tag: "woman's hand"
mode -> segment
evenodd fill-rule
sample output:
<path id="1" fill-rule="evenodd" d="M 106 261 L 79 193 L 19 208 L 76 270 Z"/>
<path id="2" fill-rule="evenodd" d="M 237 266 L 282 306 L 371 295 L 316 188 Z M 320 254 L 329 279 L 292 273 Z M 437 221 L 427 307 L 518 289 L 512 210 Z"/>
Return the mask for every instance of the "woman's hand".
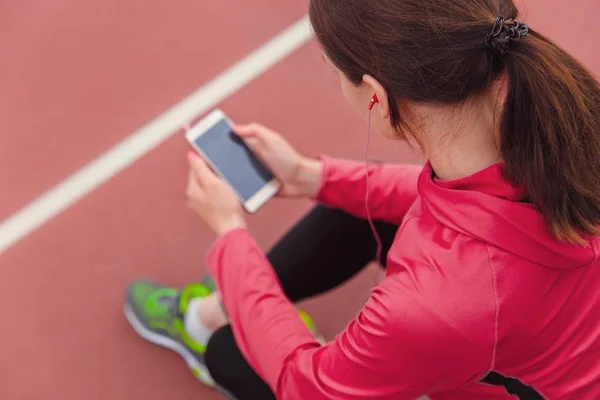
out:
<path id="1" fill-rule="evenodd" d="M 219 236 L 233 229 L 246 227 L 243 208 L 235 193 L 226 182 L 218 177 L 200 157 L 196 153 L 188 152 L 189 172 L 188 181 L 186 193 L 189 207 L 198 214 L 205 224 L 215 235 Z"/>
<path id="2" fill-rule="evenodd" d="M 274 174 L 283 186 L 278 195 L 285 197 L 315 197 L 320 186 L 322 171 L 322 163 L 317 160 L 312 160 L 302 156 L 279 134 L 259 124 L 237 125 L 235 131 L 257 155 Z"/>

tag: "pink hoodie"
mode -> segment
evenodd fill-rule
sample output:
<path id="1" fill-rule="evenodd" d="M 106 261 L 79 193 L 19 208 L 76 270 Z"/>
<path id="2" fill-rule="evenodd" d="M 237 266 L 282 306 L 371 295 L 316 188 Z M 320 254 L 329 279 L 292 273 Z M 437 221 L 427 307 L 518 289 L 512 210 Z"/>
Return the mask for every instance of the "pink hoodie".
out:
<path id="1" fill-rule="evenodd" d="M 318 400 L 323 399 L 414 399 L 426 393 L 433 399 L 511 399 L 504 388 L 478 382 L 491 371 L 519 380 L 549 399 L 600 400 L 600 282 L 599 239 L 594 237 L 588 247 L 560 243 L 549 234 L 541 217 L 530 204 L 521 201 L 521 192 L 502 178 L 500 165 L 495 165 L 466 178 L 449 182 L 434 179 L 430 164 L 422 168 L 399 165 L 379 165 L 370 167 L 370 207 L 373 218 L 402 224 L 388 256 L 386 279 L 374 289 L 358 316 L 332 342 L 320 346 L 299 318 L 294 307 L 283 294 L 273 270 L 249 232 L 243 229 L 233 230 L 218 239 L 208 254 L 208 266 L 220 289 L 240 349 L 258 374 L 272 387 L 278 399 Z M 361 163 L 324 158 L 324 177 L 317 201 L 364 218 L 365 166 Z"/>

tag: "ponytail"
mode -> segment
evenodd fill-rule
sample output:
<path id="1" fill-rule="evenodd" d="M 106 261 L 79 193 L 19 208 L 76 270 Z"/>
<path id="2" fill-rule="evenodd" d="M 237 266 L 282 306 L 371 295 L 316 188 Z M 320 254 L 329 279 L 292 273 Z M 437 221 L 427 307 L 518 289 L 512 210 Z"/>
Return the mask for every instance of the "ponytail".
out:
<path id="1" fill-rule="evenodd" d="M 500 119 L 501 149 L 507 177 L 527 191 L 531 203 L 535 205 L 557 238 L 574 243 L 583 243 L 592 235 L 600 235 L 600 86 L 592 75 L 572 57 L 538 33 L 517 21 L 518 11 L 513 0 L 380 0 L 376 1 L 362 0 L 344 1 L 310 0 L 309 14 L 316 37 L 330 60 L 354 84 L 359 85 L 365 73 L 375 77 L 387 91 L 392 127 L 406 127 L 399 110 L 399 99 L 424 104 L 459 105 L 489 90 L 492 84 L 507 75 L 507 95 Z M 406 130 L 396 129 L 401 137 Z"/>
<path id="2" fill-rule="evenodd" d="M 525 188 L 530 199 L 544 218 L 553 234 L 560 240 L 582 244 L 586 243 L 586 237 L 600 234 L 600 86 L 597 80 L 575 59 L 539 33 L 530 30 L 528 36 L 519 42 L 519 47 L 505 56 L 505 62 L 508 79 L 507 96 L 500 123 L 501 149 L 507 175 L 517 184 Z"/>

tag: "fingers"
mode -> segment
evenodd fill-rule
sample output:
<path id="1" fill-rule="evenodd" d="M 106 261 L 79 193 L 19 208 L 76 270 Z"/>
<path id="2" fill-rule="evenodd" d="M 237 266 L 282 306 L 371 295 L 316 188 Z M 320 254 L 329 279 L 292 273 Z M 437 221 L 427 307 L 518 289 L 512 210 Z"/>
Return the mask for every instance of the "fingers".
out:
<path id="1" fill-rule="evenodd" d="M 202 198 L 203 194 L 203 190 L 199 185 L 196 178 L 194 171 L 190 168 L 188 174 L 188 180 L 186 190 L 186 196 L 188 200 L 188 205 L 192 206 L 191 205 L 194 199 Z"/>
<path id="2" fill-rule="evenodd" d="M 200 185 L 204 185 L 210 182 L 211 180 L 216 178 L 216 176 L 206 163 L 206 162 L 199 157 L 196 153 L 190 151 L 188 154 L 188 162 L 190 167 L 190 171 L 193 175 Z"/>

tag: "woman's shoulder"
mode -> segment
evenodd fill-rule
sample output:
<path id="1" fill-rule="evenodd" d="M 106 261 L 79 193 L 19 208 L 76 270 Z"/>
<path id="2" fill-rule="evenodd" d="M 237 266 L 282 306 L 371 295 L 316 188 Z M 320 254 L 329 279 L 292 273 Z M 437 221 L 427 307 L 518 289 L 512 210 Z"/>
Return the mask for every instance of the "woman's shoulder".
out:
<path id="1" fill-rule="evenodd" d="M 427 216 L 413 217 L 402 226 L 388 255 L 387 262 L 387 277 L 398 293 L 410 296 L 413 309 L 423 308 L 423 314 L 435 318 L 441 317 L 455 326 L 468 330 L 478 326 L 486 332 L 492 332 L 498 305 L 498 271 L 494 268 L 495 257 L 489 245 L 482 241 L 441 226 L 430 226 L 421 220 Z"/>

